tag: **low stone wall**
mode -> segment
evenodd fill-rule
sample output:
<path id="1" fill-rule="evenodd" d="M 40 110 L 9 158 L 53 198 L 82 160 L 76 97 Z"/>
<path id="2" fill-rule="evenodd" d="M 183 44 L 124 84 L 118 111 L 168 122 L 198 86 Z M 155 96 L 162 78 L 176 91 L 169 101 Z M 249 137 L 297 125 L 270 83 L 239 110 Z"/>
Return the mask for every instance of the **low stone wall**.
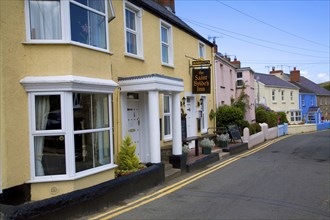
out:
<path id="1" fill-rule="evenodd" d="M 310 132 L 317 131 L 317 127 L 316 124 L 304 124 L 300 125 L 289 125 L 288 128 L 288 134 L 292 134 L 305 133 Z"/>

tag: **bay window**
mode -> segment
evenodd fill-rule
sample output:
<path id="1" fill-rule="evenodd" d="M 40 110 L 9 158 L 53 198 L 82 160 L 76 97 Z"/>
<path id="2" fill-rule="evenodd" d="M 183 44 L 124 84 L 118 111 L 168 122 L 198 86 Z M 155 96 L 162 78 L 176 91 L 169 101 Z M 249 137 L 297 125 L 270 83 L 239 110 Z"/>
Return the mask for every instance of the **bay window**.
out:
<path id="1" fill-rule="evenodd" d="M 79 45 L 104 50 L 108 50 L 108 28 L 107 21 L 110 20 L 109 17 L 114 15 L 112 4 L 112 0 L 31 0 L 25 0 L 26 4 L 26 15 L 27 37 L 28 42 L 41 43 L 68 43 L 70 42 Z"/>
<path id="2" fill-rule="evenodd" d="M 54 77 L 50 79 L 47 77 L 29 77 L 25 78 L 21 81 L 29 95 L 30 123 L 31 177 L 33 181 L 61 180 L 70 179 L 91 174 L 115 167 L 113 160 L 112 129 L 112 94 L 117 84 L 110 80 L 96 80 L 91 78 L 66 76 L 64 77 Z M 75 91 L 78 88 L 83 91 Z"/>

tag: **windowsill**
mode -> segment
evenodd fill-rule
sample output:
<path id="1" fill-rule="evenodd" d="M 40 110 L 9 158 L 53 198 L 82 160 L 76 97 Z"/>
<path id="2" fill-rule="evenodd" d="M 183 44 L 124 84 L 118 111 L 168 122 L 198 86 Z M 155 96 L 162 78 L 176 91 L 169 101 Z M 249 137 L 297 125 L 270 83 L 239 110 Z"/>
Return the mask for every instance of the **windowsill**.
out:
<path id="1" fill-rule="evenodd" d="M 124 56 L 129 58 L 133 58 L 139 60 L 144 61 L 144 57 L 132 54 L 128 53 L 124 53 L 126 54 Z"/>
<path id="2" fill-rule="evenodd" d="M 294 102 L 291 102 L 291 104 L 294 104 Z"/>
<path id="3" fill-rule="evenodd" d="M 172 141 L 172 137 L 164 137 L 164 141 L 163 139 L 164 142 L 168 142 Z"/>
<path id="4" fill-rule="evenodd" d="M 110 55 L 113 55 L 113 53 L 105 49 L 98 48 L 87 45 L 86 45 L 79 43 L 74 42 L 56 41 L 52 42 L 52 41 L 45 42 L 41 41 L 27 41 L 22 43 L 24 45 L 71 45 L 81 47 L 92 50 L 101 52 L 106 53 Z"/>
<path id="5" fill-rule="evenodd" d="M 74 177 L 68 177 L 68 175 L 63 175 L 49 176 L 39 177 L 35 177 L 36 179 L 28 181 L 28 183 L 34 183 L 53 182 L 57 182 L 72 181 L 77 180 L 82 178 L 100 173 L 106 171 L 107 171 L 115 168 L 119 166 L 115 164 L 109 164 L 111 165 L 107 165 L 104 167 L 98 168 L 94 168 L 97 170 L 93 171 L 82 171 L 82 172 L 78 174 L 76 173 Z"/>
<path id="6" fill-rule="evenodd" d="M 282 104 L 286 104 L 286 101 L 282 101 Z"/>
<path id="7" fill-rule="evenodd" d="M 162 66 L 169 68 L 175 69 L 174 68 L 176 67 L 174 65 L 170 64 L 162 63 Z"/>
<path id="8" fill-rule="evenodd" d="M 272 101 L 272 104 L 277 104 L 277 102 L 276 101 Z"/>

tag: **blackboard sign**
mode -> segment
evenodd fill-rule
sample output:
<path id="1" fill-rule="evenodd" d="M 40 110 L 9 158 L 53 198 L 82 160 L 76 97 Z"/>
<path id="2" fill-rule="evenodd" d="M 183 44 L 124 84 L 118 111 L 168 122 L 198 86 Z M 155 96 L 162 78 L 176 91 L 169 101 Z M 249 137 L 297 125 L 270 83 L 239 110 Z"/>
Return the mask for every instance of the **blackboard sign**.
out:
<path id="1" fill-rule="evenodd" d="M 235 125 L 232 125 L 228 126 L 228 131 L 231 139 L 234 140 L 240 140 L 242 141 L 240 133 L 238 127 Z"/>
<path id="2" fill-rule="evenodd" d="M 193 69 L 192 72 L 192 93 L 195 94 L 210 94 L 211 88 L 211 79 L 210 68 L 205 69 L 201 68 L 199 69 Z"/>

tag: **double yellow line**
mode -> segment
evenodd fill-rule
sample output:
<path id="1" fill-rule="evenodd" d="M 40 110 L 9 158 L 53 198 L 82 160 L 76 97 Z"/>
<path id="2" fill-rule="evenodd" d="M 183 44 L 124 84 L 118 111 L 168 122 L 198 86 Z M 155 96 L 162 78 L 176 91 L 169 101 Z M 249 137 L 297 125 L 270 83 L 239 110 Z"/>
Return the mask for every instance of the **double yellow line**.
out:
<path id="1" fill-rule="evenodd" d="M 225 161 L 215 165 L 209 168 L 191 176 L 172 185 L 168 186 L 153 193 L 125 205 L 112 210 L 97 216 L 90 218 L 90 220 L 109 219 L 117 216 L 131 210 L 153 201 L 164 196 L 169 194 L 195 181 L 209 174 L 230 164 L 242 158 L 246 157 L 259 151 L 267 147 L 272 144 L 277 142 L 285 138 L 290 137 L 287 135 L 267 142 L 246 152 L 233 157 Z"/>

